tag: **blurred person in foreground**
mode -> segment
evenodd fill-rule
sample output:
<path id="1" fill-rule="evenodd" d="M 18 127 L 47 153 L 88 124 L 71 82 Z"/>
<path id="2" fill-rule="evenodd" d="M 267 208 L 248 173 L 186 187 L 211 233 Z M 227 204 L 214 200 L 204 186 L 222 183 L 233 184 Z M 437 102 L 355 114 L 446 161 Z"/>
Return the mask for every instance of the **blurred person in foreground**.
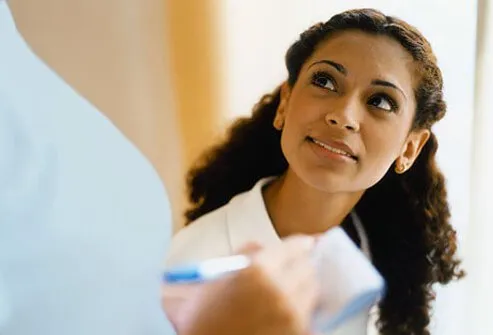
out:
<path id="1" fill-rule="evenodd" d="M 169 202 L 161 182 L 151 165 L 131 143 L 98 111 L 76 93 L 33 54 L 17 31 L 6 2 L 0 1 L 0 318 L 0 335 L 109 335 L 169 335 L 174 333 L 162 311 L 159 293 L 161 261 L 169 240 L 171 230 Z M 316 292 L 307 258 L 313 243 L 312 238 L 298 236 L 275 248 L 262 249 L 257 246 L 241 250 L 252 254 L 255 266 L 216 282 L 194 286 L 198 293 L 190 305 L 194 311 L 185 316 L 170 313 L 171 322 L 184 334 L 196 335 L 245 334 L 303 334 Z M 305 303 L 292 310 L 279 305 L 280 301 L 288 303 L 292 297 L 302 299 Z M 256 292 L 272 299 L 260 307 L 252 297 Z M 296 278 L 283 279 L 286 272 L 302 273 Z"/>

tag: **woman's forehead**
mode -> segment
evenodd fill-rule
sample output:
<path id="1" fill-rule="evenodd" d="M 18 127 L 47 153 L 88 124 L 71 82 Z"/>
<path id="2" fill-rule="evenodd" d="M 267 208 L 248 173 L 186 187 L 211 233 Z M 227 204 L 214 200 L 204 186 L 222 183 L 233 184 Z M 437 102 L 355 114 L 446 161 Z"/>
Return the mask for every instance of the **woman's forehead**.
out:
<path id="1" fill-rule="evenodd" d="M 415 65 L 412 55 L 396 40 L 388 36 L 372 34 L 353 30 L 339 33 L 337 33 L 319 44 L 315 51 L 303 66 L 305 70 L 315 63 L 328 60 L 342 65 L 349 75 L 353 74 L 360 75 L 367 75 L 371 77 L 389 76 L 393 77 L 404 85 L 405 81 L 412 87 Z"/>

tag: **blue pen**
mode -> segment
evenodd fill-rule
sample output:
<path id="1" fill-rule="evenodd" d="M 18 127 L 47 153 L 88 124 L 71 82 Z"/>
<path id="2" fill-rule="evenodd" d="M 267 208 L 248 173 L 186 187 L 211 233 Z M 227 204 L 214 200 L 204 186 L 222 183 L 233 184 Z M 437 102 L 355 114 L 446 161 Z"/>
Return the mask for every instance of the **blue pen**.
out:
<path id="1" fill-rule="evenodd" d="M 166 270 L 163 275 L 163 281 L 168 284 L 178 284 L 202 282 L 216 279 L 229 273 L 241 270 L 247 268 L 251 263 L 250 258 L 244 255 L 236 255 L 224 257 L 216 258 L 200 262 L 200 263 L 176 266 Z"/>

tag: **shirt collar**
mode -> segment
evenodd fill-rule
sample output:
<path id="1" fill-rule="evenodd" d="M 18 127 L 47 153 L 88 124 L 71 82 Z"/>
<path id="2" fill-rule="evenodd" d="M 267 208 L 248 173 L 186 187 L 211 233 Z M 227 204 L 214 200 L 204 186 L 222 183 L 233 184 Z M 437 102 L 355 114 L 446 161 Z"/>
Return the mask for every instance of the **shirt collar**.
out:
<path id="1" fill-rule="evenodd" d="M 262 192 L 263 187 L 276 178 L 270 177 L 259 180 L 255 186 L 249 191 L 238 195 L 231 200 L 226 215 L 226 221 L 231 249 L 234 251 L 239 250 L 246 242 L 256 242 L 262 245 L 268 245 L 281 242 L 280 238 L 275 230 L 266 208 Z M 361 245 L 362 252 L 371 260 L 370 249 L 366 232 L 357 214 L 353 211 L 351 214 L 352 222 L 356 229 Z"/>
<path id="2" fill-rule="evenodd" d="M 263 178 L 249 191 L 241 194 L 232 199 L 228 208 L 226 215 L 227 226 L 231 247 L 233 251 L 237 250 L 243 246 L 246 242 L 256 242 L 262 245 L 267 245 L 280 242 L 280 239 L 272 224 L 266 208 L 262 193 L 262 188 L 275 178 Z"/>

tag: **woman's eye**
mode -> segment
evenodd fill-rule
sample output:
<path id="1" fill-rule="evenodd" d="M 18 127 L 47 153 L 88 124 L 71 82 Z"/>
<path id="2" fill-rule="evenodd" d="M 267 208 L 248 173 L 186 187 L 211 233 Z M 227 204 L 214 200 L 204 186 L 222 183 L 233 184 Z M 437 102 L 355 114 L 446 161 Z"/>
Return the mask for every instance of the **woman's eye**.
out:
<path id="1" fill-rule="evenodd" d="M 396 103 L 390 98 L 383 95 L 378 95 L 371 97 L 368 102 L 368 104 L 372 106 L 386 111 L 391 112 L 396 111 L 397 107 Z"/>
<path id="2" fill-rule="evenodd" d="M 312 82 L 315 85 L 319 87 L 327 89 L 331 91 L 336 91 L 336 87 L 334 79 L 328 74 L 323 72 L 318 72 L 313 75 Z"/>

